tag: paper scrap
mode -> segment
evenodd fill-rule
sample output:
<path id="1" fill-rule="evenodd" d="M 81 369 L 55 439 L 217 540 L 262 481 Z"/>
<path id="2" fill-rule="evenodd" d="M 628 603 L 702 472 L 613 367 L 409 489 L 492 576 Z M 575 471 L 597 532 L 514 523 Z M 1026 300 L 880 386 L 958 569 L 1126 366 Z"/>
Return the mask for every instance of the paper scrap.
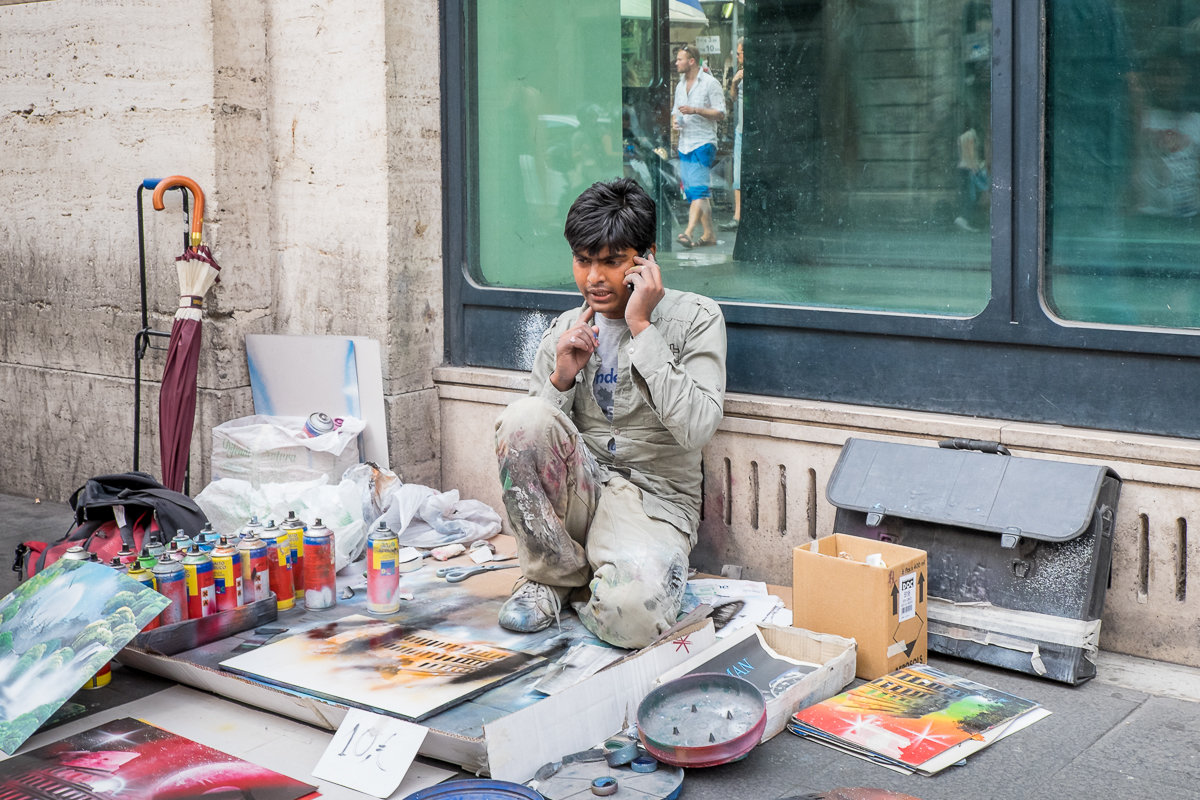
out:
<path id="1" fill-rule="evenodd" d="M 402 720 L 351 708 L 312 773 L 315 778 L 330 781 L 381 798 L 389 798 L 401 784 L 427 733 L 427 728 Z"/>

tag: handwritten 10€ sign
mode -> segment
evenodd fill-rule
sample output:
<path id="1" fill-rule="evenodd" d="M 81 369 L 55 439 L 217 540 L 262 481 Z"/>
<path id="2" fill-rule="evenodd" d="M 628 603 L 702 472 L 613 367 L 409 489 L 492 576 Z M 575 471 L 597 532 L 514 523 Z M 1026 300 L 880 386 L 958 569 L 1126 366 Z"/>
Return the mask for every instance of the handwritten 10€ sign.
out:
<path id="1" fill-rule="evenodd" d="M 388 798 L 399 787 L 415 757 L 428 729 L 403 720 L 351 708 L 312 773 L 315 778 L 329 781 L 380 798 Z"/>

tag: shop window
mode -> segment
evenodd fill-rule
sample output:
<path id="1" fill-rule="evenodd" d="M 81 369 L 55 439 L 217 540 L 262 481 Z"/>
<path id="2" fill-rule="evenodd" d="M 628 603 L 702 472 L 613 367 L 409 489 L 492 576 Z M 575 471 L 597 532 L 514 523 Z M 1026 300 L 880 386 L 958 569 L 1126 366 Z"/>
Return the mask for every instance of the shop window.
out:
<path id="1" fill-rule="evenodd" d="M 1047 254 L 1044 281 L 1046 302 L 1052 312 L 1064 320 L 1123 325 L 1200 328 L 1200 258 L 1200 13 L 1200 3 L 1177 0 L 1054 0 L 1047 8 Z"/>
<path id="2" fill-rule="evenodd" d="M 991 284 L 990 189 L 990 3 L 832 3 L 786 0 L 729 3 L 671 0 L 667 26 L 655 26 L 652 0 L 527 1 L 474 4 L 475 165 L 478 177 L 472 204 L 478 231 L 472 276 L 484 286 L 571 290 L 569 254 L 561 237 L 562 222 L 570 202 L 593 181 L 625 175 L 638 179 L 659 201 L 659 259 L 667 285 L 730 301 L 960 316 L 977 315 L 989 301 Z M 726 116 L 717 126 L 714 162 L 708 174 L 711 235 L 699 224 L 683 242 L 693 204 L 684 194 L 678 130 L 671 122 L 678 49 L 687 44 L 699 50 L 702 67 L 722 85 Z M 733 93 L 740 41 L 744 53 L 743 78 Z M 655 42 L 656 29 L 670 41 Z"/>

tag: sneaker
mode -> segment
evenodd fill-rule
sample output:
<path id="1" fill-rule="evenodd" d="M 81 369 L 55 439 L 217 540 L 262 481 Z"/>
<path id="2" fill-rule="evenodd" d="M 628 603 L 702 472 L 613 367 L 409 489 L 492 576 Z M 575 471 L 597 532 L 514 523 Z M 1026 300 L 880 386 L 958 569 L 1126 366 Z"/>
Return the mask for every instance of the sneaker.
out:
<path id="1" fill-rule="evenodd" d="M 553 621 L 558 621 L 562 603 L 562 597 L 559 589 L 523 578 L 509 598 L 502 606 L 499 612 L 499 623 L 502 627 L 511 631 L 529 633 L 540 631 L 548 627 Z"/>
<path id="2" fill-rule="evenodd" d="M 734 231 L 738 229 L 740 221 L 736 218 L 732 218 L 731 220 L 719 224 L 719 229 L 726 231 Z"/>

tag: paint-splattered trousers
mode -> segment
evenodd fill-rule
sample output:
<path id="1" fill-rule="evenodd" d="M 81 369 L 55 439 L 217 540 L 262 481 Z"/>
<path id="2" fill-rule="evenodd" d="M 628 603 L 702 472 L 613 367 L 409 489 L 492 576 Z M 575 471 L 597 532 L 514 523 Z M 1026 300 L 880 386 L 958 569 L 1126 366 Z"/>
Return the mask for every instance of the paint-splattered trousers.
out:
<path id="1" fill-rule="evenodd" d="M 530 580 L 566 590 L 586 586 L 591 596 L 573 604 L 586 629 L 608 643 L 627 648 L 643 647 L 676 622 L 686 584 L 690 538 L 670 523 L 647 516 L 642 506 L 642 491 L 621 476 L 606 477 L 568 416 L 541 398 L 527 397 L 512 403 L 496 422 L 496 446 L 504 503 L 511 532 L 516 538 L 523 575 Z"/>

